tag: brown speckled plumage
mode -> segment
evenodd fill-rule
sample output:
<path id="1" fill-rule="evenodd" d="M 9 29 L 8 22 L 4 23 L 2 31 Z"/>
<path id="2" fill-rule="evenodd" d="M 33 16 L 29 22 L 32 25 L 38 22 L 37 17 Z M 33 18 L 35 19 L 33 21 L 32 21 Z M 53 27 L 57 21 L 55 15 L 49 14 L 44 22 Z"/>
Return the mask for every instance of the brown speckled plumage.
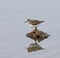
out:
<path id="1" fill-rule="evenodd" d="M 26 21 L 30 23 L 29 24 L 33 25 L 37 25 L 45 21 L 33 20 L 29 19 Z"/>

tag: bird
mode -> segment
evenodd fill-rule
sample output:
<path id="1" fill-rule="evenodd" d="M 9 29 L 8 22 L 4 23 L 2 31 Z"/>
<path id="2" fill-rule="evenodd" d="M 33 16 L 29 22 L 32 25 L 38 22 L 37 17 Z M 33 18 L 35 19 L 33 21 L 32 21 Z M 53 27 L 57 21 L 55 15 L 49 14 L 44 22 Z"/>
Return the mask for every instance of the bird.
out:
<path id="1" fill-rule="evenodd" d="M 24 22 L 30 24 L 28 25 L 35 28 L 35 30 L 37 30 L 37 26 L 45 21 L 34 20 L 30 19 L 26 19 L 28 20 Z"/>

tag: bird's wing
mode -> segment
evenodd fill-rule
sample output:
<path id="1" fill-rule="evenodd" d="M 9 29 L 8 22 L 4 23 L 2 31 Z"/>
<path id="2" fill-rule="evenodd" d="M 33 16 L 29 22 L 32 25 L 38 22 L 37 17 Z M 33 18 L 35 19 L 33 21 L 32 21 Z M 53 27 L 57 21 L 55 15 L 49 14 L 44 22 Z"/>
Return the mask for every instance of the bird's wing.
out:
<path id="1" fill-rule="evenodd" d="M 34 25 L 39 24 L 41 22 L 37 20 L 33 20 L 31 23 Z"/>

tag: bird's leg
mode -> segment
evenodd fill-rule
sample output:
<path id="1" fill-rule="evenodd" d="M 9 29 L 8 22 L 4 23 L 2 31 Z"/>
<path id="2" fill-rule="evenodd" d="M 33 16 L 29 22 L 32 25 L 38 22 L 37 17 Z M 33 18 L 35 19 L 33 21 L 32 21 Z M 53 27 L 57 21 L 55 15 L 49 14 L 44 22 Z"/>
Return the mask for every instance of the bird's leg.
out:
<path id="1" fill-rule="evenodd" d="M 35 30 L 37 30 L 37 26 L 35 26 Z"/>

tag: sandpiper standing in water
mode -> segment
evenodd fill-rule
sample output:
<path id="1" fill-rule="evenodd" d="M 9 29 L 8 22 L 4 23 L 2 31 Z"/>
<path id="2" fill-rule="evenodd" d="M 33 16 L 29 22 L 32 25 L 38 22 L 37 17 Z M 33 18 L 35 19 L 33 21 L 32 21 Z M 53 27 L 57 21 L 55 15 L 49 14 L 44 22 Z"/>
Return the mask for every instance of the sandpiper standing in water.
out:
<path id="1" fill-rule="evenodd" d="M 27 22 L 30 26 L 35 28 L 35 30 L 37 30 L 37 26 L 45 21 L 34 20 L 30 19 L 26 19 L 28 20 L 24 22 L 26 23 Z"/>

